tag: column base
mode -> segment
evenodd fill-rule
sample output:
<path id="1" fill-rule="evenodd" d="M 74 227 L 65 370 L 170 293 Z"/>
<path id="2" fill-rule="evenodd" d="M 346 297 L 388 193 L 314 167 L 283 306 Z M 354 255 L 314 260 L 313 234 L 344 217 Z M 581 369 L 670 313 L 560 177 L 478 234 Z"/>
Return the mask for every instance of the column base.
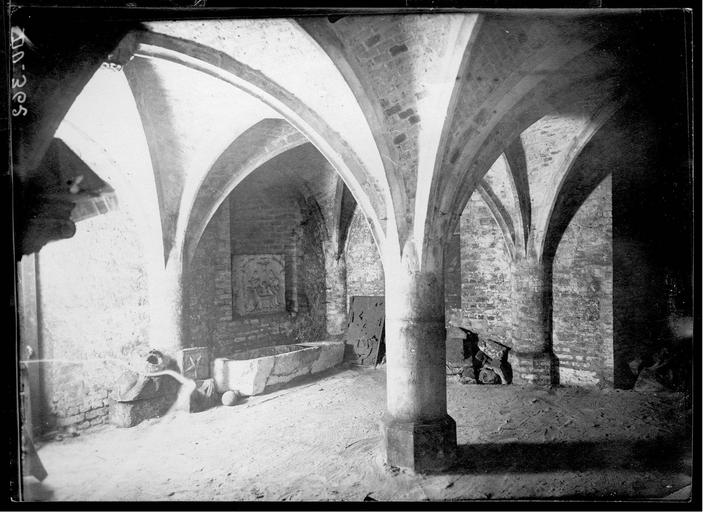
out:
<path id="1" fill-rule="evenodd" d="M 384 446 L 386 453 L 386 461 L 389 465 L 403 468 L 407 468 L 417 472 L 440 471 L 446 469 L 454 463 L 457 449 L 456 432 L 456 422 L 447 415 L 442 419 L 429 422 L 415 421 L 403 421 L 387 417 L 383 421 L 383 428 Z"/>
<path id="2" fill-rule="evenodd" d="M 518 384 L 531 384 L 545 386 L 550 386 L 558 384 L 558 366 L 556 356 L 551 352 L 510 352 L 510 361 L 513 371 L 513 383 Z"/>

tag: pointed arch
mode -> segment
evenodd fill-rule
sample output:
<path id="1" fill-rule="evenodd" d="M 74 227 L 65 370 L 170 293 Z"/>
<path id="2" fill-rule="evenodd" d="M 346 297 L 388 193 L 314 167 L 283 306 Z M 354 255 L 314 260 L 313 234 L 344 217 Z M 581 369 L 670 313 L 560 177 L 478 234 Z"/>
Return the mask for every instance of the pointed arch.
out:
<path id="1" fill-rule="evenodd" d="M 526 251 L 532 218 L 531 207 L 530 192 L 525 153 L 521 140 L 518 136 L 505 148 L 504 155 L 511 179 L 510 182 L 513 187 L 513 191 L 518 203 L 519 223 L 519 227 L 521 238 L 519 242 L 522 254 Z"/>
<path id="2" fill-rule="evenodd" d="M 317 147 L 342 177 L 360 206 L 370 220 L 375 239 L 382 245 L 385 240 L 386 208 L 386 194 L 387 184 L 380 183 L 364 166 L 349 144 L 324 121 L 319 115 L 293 95 L 261 73 L 218 50 L 193 42 L 158 33 L 142 31 L 135 34 L 138 44 L 135 54 L 142 57 L 161 59 L 177 63 L 219 79 L 254 96 L 278 112 L 292 125 Z M 181 215 L 179 220 L 187 222 Z"/>
<path id="3" fill-rule="evenodd" d="M 473 191 L 480 180 L 500 154 L 505 152 L 508 145 L 513 143 L 527 128 L 546 115 L 563 111 L 568 111 L 587 94 L 601 98 L 600 102 L 606 102 L 621 94 L 614 77 L 605 81 L 591 69 L 587 69 L 584 76 L 579 72 L 561 74 L 552 81 L 539 83 L 532 92 L 514 105 L 492 129 L 488 130 L 479 149 L 466 162 L 467 168 L 459 185 L 444 198 L 449 219 L 444 229 L 453 229 L 458 221 L 458 217 Z M 590 52 L 569 64 L 578 68 L 580 60 L 591 61 Z M 534 222 L 534 214 L 531 210 L 530 217 Z"/>
<path id="4" fill-rule="evenodd" d="M 595 112 L 591 120 L 572 142 L 559 174 L 561 178 L 557 186 L 549 211 L 545 228 L 545 234 L 538 252 L 540 259 L 551 262 L 555 254 L 560 240 L 569 223 L 580 207 L 590 194 L 612 170 L 603 168 L 595 169 L 591 173 L 579 172 L 578 158 L 593 138 L 601 129 L 622 107 L 626 100 L 623 96 L 607 102 Z"/>
<path id="5" fill-rule="evenodd" d="M 381 105 L 374 93 L 373 88 L 364 69 L 353 59 L 349 57 L 347 50 L 335 31 L 324 18 L 308 17 L 295 20 L 300 27 L 331 59 L 350 88 L 368 123 L 382 161 L 384 173 L 389 186 L 389 191 L 395 206 L 395 224 L 400 226 L 404 223 L 403 192 L 403 185 L 394 172 L 395 165 L 399 158 L 397 150 L 392 141 L 391 134 L 384 127 L 383 121 L 384 115 Z"/>
<path id="6" fill-rule="evenodd" d="M 511 259 L 515 259 L 516 252 L 515 241 L 515 230 L 510 215 L 500 199 L 485 180 L 482 180 L 477 187 L 476 190 L 488 207 L 497 223 L 500 226 L 504 241 Z"/>
<path id="7" fill-rule="evenodd" d="M 222 203 L 242 180 L 268 161 L 285 152 L 309 141 L 286 121 L 278 119 L 265 119 L 250 128 L 234 141 L 230 145 L 218 158 L 201 182 L 192 205 L 189 209 L 188 220 L 183 237 L 184 244 L 185 266 L 190 264 L 203 232 L 215 213 Z"/>

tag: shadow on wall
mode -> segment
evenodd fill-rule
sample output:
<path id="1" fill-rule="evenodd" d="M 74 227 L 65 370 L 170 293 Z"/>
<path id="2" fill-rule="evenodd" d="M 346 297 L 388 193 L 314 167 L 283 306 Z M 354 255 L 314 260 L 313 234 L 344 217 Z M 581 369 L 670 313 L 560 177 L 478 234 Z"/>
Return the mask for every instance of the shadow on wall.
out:
<path id="1" fill-rule="evenodd" d="M 615 387 L 628 389 L 634 386 L 637 376 L 629 365 L 634 361 L 645 359 L 655 350 L 662 340 L 665 323 L 665 292 L 654 263 L 647 257 L 642 244 L 619 237 L 614 233 L 613 248 L 613 295 L 614 345 L 613 349 L 614 365 L 614 381 Z"/>
<path id="2" fill-rule="evenodd" d="M 687 345 L 690 352 L 692 340 L 691 333 L 677 333 L 672 326 L 681 318 L 690 318 L 692 314 L 692 212 L 690 202 L 691 189 L 687 172 L 682 172 L 673 161 L 670 170 L 661 171 L 664 156 L 655 154 L 644 159 L 643 163 L 613 174 L 613 296 L 614 372 L 615 388 L 629 388 L 635 384 L 639 367 L 648 366 L 652 357 L 666 348 Z"/>
<path id="3" fill-rule="evenodd" d="M 692 338 L 677 333 L 669 326 L 674 320 L 693 316 L 693 186 L 690 156 L 690 86 L 685 70 L 689 65 L 690 59 L 685 48 L 685 38 L 669 37 L 653 42 L 649 36 L 639 49 L 634 61 L 643 89 L 639 97 L 626 110 L 626 126 L 634 136 L 630 144 L 616 148 L 622 155 L 613 174 L 613 212 L 614 318 L 616 387 L 628 387 L 634 375 L 624 365 L 639 357 L 646 359 L 668 346 L 675 349 L 677 345 L 691 347 Z M 647 30 L 681 32 L 681 18 L 662 11 L 643 17 Z M 653 69 L 650 62 L 658 55 L 662 66 Z M 641 117 L 649 121 L 642 125 Z"/>
<path id="4" fill-rule="evenodd" d="M 563 213 L 550 219 L 550 236 L 546 237 L 550 249 L 561 239 L 571 215 L 595 187 L 603 174 L 612 173 L 612 243 L 613 383 L 616 388 L 632 388 L 642 367 L 640 361 L 648 367 L 649 359 L 666 347 L 676 345 L 676 337 L 669 325 L 673 319 L 692 316 L 692 190 L 688 167 L 685 128 L 677 114 L 657 112 L 647 108 L 649 101 L 646 96 L 632 99 L 592 138 L 576 161 L 564 186 L 570 193 L 560 195 L 553 211 Z M 582 315 L 588 320 L 588 307 L 569 307 L 567 313 Z M 590 267 L 604 264 L 595 253 L 584 261 Z M 581 342 L 592 333 L 586 332 L 572 337 Z"/>

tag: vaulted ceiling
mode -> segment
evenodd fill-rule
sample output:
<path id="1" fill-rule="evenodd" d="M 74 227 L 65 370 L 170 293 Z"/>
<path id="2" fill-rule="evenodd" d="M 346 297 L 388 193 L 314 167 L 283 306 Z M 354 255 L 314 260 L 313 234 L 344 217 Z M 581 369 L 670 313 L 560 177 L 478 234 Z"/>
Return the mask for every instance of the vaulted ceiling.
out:
<path id="1" fill-rule="evenodd" d="M 623 18 L 615 16 L 533 16 L 458 13 L 443 15 L 350 16 L 331 21 L 327 18 L 226 20 L 149 22 L 127 32 L 108 60 L 120 60 L 117 66 L 86 71 L 87 64 L 66 75 L 65 81 L 87 82 L 65 115 L 48 113 L 36 122 L 61 124 L 52 136 L 60 138 L 139 212 L 147 233 L 160 233 L 149 242 L 166 263 L 171 257 L 188 261 L 216 208 L 241 181 L 272 158 L 282 162 L 304 144 L 337 173 L 366 217 L 386 263 L 399 262 L 409 245 L 417 256 L 416 268 L 437 266 L 439 248 L 453 230 L 469 197 L 478 189 L 501 223 L 514 256 L 542 258 L 553 217 L 570 218 L 563 196 L 584 188 L 570 177 L 584 148 L 627 102 L 632 84 L 629 56 Z M 329 204 L 329 226 L 338 226 L 344 188 L 330 186 L 320 193 L 320 204 Z M 17 166 L 23 170 L 33 166 L 28 158 Z M 27 138 L 27 147 L 42 145 Z"/>

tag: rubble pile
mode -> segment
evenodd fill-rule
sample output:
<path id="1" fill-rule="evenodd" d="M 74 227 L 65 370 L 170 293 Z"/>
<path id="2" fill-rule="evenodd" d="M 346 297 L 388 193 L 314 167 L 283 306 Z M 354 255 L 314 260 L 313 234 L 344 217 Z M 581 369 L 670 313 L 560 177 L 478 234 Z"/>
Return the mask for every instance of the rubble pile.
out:
<path id="1" fill-rule="evenodd" d="M 452 346 L 454 350 L 449 353 L 446 366 L 446 374 L 458 376 L 460 381 L 465 384 L 510 384 L 512 380 L 512 369 L 507 360 L 510 347 L 491 339 L 480 339 L 476 333 L 462 328 L 458 328 L 448 332 L 448 346 Z"/>

